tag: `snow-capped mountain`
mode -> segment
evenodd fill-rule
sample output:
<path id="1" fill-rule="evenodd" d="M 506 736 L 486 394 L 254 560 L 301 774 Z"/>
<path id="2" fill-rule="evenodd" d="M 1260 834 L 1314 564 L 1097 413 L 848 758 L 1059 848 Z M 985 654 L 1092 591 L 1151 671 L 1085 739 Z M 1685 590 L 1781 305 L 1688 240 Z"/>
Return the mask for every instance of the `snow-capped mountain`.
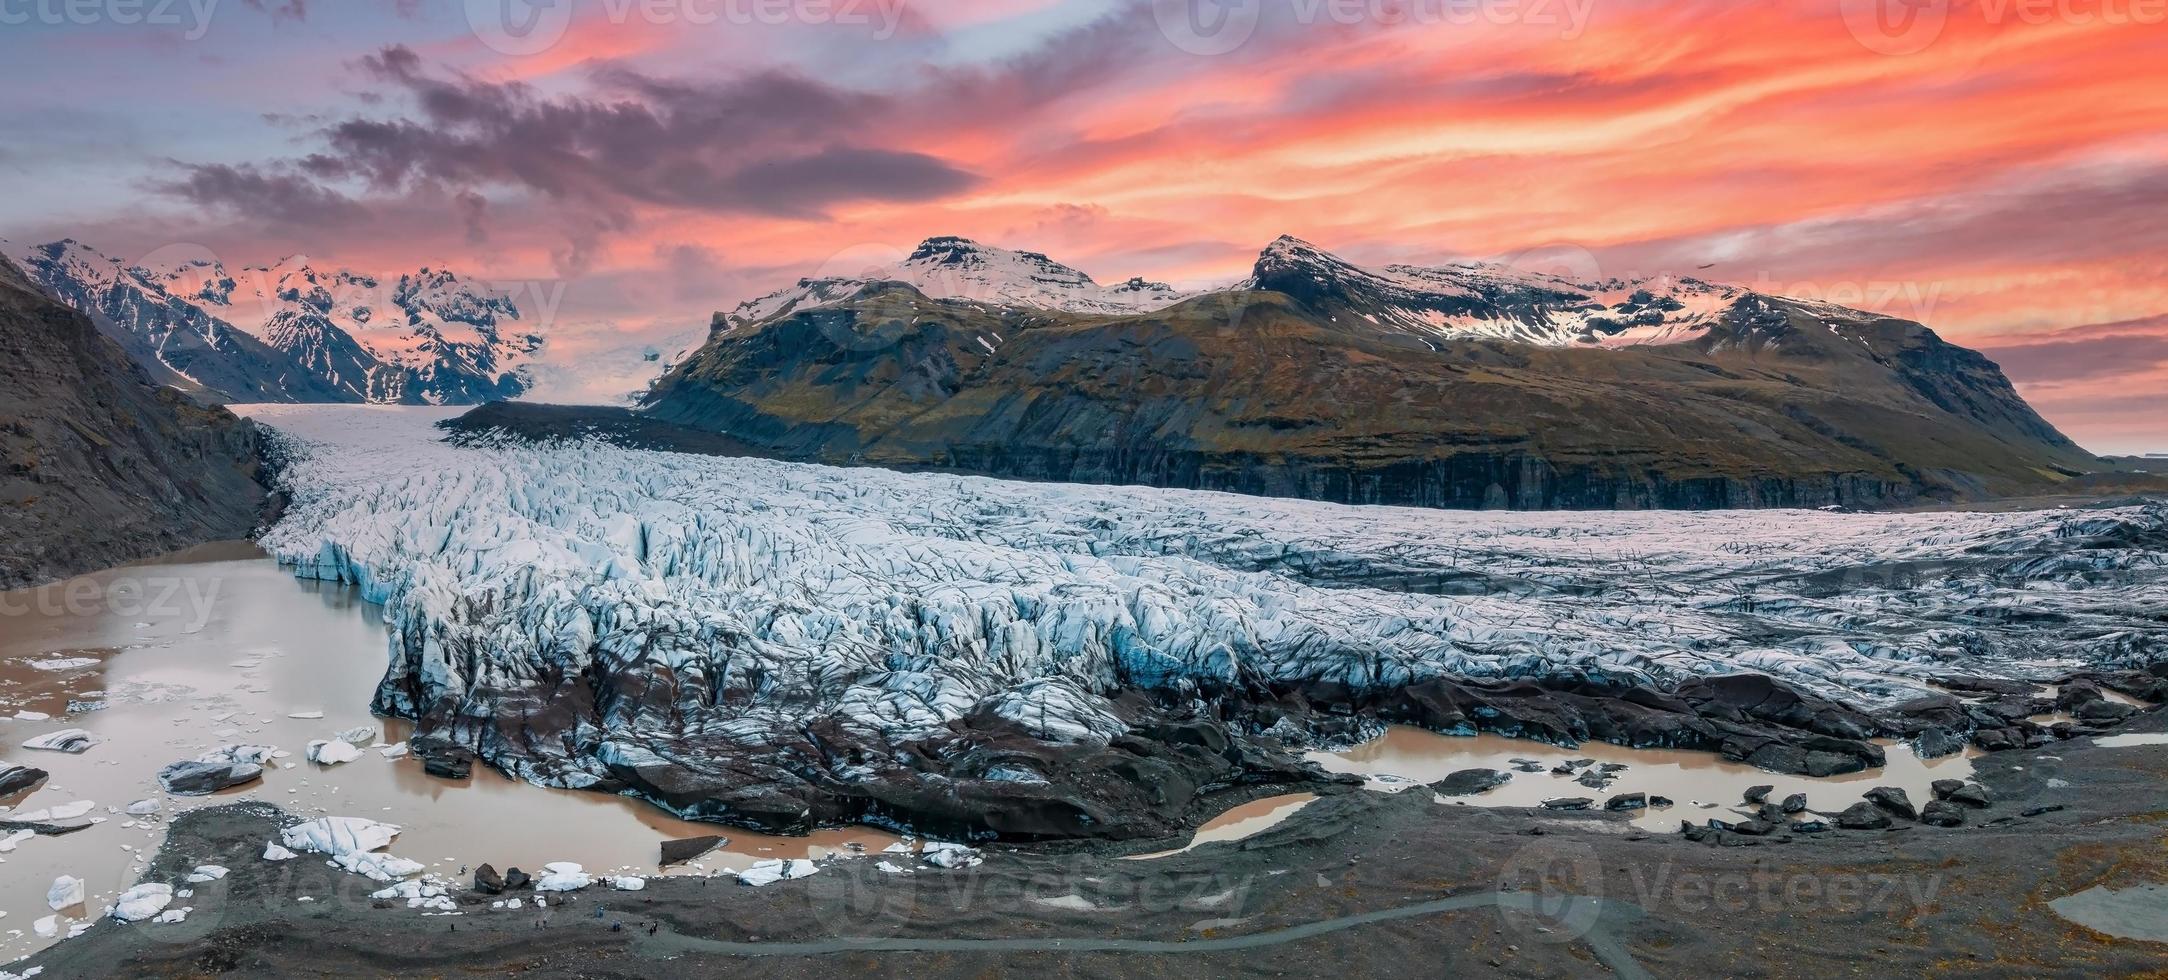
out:
<path id="1" fill-rule="evenodd" d="M 1490 263 L 1463 263 L 1434 267 L 1395 264 L 1376 270 L 1355 265 L 1299 239 L 1283 236 L 1262 251 L 1251 276 L 1233 289 L 1266 289 L 1285 293 L 1338 317 L 1424 340 L 1497 339 L 1549 346 L 1585 345 L 1616 346 L 1677 343 L 1700 338 L 1748 289 L 1675 276 L 1581 281 Z"/>
<path id="2" fill-rule="evenodd" d="M 318 270 L 302 259 L 290 258 L 276 265 L 252 267 L 233 273 L 216 263 L 191 262 L 162 275 L 167 288 L 298 360 L 313 373 L 369 402 L 459 404 L 516 396 L 530 385 L 521 370 L 543 346 L 541 335 L 523 329 L 522 314 L 513 299 L 447 270 L 426 268 L 391 280 L 344 270 Z"/>
<path id="3" fill-rule="evenodd" d="M 1167 284 L 1135 278 L 1113 285 L 1101 285 L 1087 274 L 1037 253 L 988 246 L 961 237 L 945 236 L 926 239 L 905 259 L 850 275 L 803 278 L 794 286 L 751 300 L 718 317 L 716 328 L 728 329 L 762 321 L 785 313 L 841 303 L 872 282 L 891 281 L 906 282 L 932 298 L 969 300 L 993 307 L 1017 307 L 1078 313 L 1115 315 L 1159 310 L 1192 296 Z"/>
<path id="4" fill-rule="evenodd" d="M 17 263 L 32 282 L 87 316 L 159 382 L 210 393 L 234 402 L 345 401 L 334 386 L 304 369 L 291 358 L 255 336 L 232 327 L 193 302 L 169 293 L 160 275 L 132 266 L 71 240 L 26 247 L 0 240 L 0 251 Z"/>
<path id="5" fill-rule="evenodd" d="M 517 396 L 531 385 L 525 369 L 543 345 L 511 297 L 447 270 L 426 268 L 391 280 L 344 270 L 319 270 L 300 258 L 232 271 L 214 260 L 193 260 L 162 268 L 132 265 L 71 240 L 26 247 L 0 243 L 42 287 L 91 316 L 147 367 L 232 402 L 327 401 L 423 404 L 464 404 Z"/>

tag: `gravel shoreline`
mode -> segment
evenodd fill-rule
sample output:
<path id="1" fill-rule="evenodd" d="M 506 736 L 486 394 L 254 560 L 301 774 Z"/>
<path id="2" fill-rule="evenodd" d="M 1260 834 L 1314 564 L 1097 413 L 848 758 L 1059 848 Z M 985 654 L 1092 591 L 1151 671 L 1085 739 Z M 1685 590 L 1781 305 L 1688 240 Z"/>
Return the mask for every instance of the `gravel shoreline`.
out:
<path id="1" fill-rule="evenodd" d="M 1826 976 L 1852 969 L 1915 975 L 2105 976 L 2158 969 L 2168 945 L 2110 936 L 2061 917 L 2048 903 L 2098 886 L 2117 890 L 2167 882 L 2168 744 L 2105 748 L 2080 740 L 1982 756 L 1976 773 L 1995 801 L 1963 827 L 1946 830 L 1900 820 L 1893 829 L 1755 838 L 1642 833 L 1617 815 L 1441 805 L 1430 793 L 1331 792 L 1264 834 L 1146 862 L 1120 859 L 1127 847 L 1103 843 L 989 849 L 984 865 L 964 871 L 884 874 L 872 859 L 837 862 L 810 878 L 753 890 L 723 879 L 655 879 L 637 894 L 588 889 L 541 913 L 490 910 L 490 896 L 459 895 L 465 916 L 427 915 L 367 898 L 379 885 L 310 860 L 265 863 L 261 846 L 289 816 L 255 803 L 182 816 L 144 880 L 175 880 L 200 863 L 233 868 L 223 881 L 197 886 L 194 914 L 177 926 L 106 923 L 9 971 L 44 965 L 47 975 L 299 976 L 434 972 L 600 977 L 676 974 L 749 976 L 874 975 L 1043 970 L 1075 976 L 1229 975 L 1528 976 L 1575 974 Z M 2121 728 L 2124 733 L 2168 733 L 2168 712 L 2149 710 Z M 1629 961 L 1606 963 L 1606 943 Z"/>

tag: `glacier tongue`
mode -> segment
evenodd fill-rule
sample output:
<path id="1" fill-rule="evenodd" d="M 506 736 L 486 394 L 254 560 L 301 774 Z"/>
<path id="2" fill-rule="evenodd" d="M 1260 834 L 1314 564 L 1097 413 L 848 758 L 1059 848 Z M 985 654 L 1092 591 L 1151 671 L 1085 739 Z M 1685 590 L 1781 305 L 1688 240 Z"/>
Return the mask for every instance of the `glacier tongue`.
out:
<path id="1" fill-rule="evenodd" d="M 701 761 L 715 745 L 747 752 L 809 743 L 830 757 L 776 763 L 794 779 L 844 784 L 904 765 L 897 747 L 950 734 L 972 718 L 996 718 L 1048 743 L 1102 747 L 1140 722 L 1124 691 L 1179 703 L 1279 685 L 1379 693 L 1434 679 L 1563 678 L 1671 690 L 1690 678 L 1750 672 L 1870 713 L 1929 696 L 1938 676 L 2050 678 L 2081 669 L 2142 667 L 2168 657 L 2168 626 L 2142 613 L 2168 604 L 2168 509 L 1853 516 L 1807 512 L 1478 513 L 1354 507 L 1199 492 L 1030 483 L 638 451 L 603 445 L 446 444 L 432 427 L 444 410 L 266 405 L 245 410 L 295 442 L 291 507 L 262 543 L 301 576 L 351 582 L 386 608 L 394 654 L 378 706 L 438 723 L 435 732 L 529 779 L 588 787 Z"/>

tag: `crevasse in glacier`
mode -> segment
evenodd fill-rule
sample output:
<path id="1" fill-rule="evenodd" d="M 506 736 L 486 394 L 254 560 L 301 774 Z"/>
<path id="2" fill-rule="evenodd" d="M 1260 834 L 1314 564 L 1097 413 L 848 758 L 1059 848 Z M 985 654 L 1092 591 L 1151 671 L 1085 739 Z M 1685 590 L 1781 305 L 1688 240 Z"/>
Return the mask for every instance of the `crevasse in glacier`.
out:
<path id="1" fill-rule="evenodd" d="M 2168 657 L 2168 509 L 1873 515 L 1778 512 L 1476 513 L 1344 506 L 1203 492 L 1033 483 L 629 450 L 599 443 L 449 445 L 432 426 L 442 411 L 270 405 L 250 412 L 292 441 L 291 506 L 263 544 L 302 576 L 349 581 L 385 607 L 395 654 L 380 702 L 398 712 L 502 713 L 474 697 L 555 690 L 574 677 L 642 678 L 597 694 L 581 743 L 595 760 L 635 765 L 655 752 L 654 727 L 755 747 L 819 720 L 888 745 L 926 737 L 973 713 L 997 714 L 1047 742 L 1101 744 L 1124 733 L 1123 690 L 1201 698 L 1260 685 L 1322 683 L 1366 691 L 1435 678 L 1588 676 L 1666 689 L 1691 676 L 1753 671 L 1869 712 L 1919 697 L 1937 675 L 2045 678 L 2080 667 L 2139 666 Z M 577 771 L 552 768 L 549 781 L 578 786 Z"/>

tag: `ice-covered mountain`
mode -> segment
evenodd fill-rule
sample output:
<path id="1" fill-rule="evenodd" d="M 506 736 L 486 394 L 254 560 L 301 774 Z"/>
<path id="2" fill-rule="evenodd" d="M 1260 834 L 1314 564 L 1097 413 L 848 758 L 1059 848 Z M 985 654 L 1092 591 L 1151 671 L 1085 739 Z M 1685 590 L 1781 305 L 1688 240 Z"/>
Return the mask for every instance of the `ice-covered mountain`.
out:
<path id="1" fill-rule="evenodd" d="M 72 240 L 32 246 L 1 245 L 46 290 L 91 315 L 145 366 L 169 373 L 225 401 L 339 401 L 420 404 L 467 404 L 519 395 L 531 384 L 524 370 L 544 344 L 510 296 L 446 270 L 429 268 L 392 278 L 316 268 L 303 259 L 235 270 L 203 258 L 158 268 L 129 264 Z"/>
<path id="2" fill-rule="evenodd" d="M 1377 270 L 1358 266 L 1299 239 L 1284 236 L 1263 249 L 1250 277 L 1232 288 L 1276 291 L 1300 299 L 1336 322 L 1346 317 L 1348 326 L 1401 333 L 1429 344 L 1442 340 L 1493 339 L 1549 346 L 1581 345 L 1620 346 L 1687 342 L 1705 334 L 1748 290 L 1679 276 L 1582 281 L 1489 263 L 1464 263 L 1435 267 L 1395 264 Z"/>
<path id="3" fill-rule="evenodd" d="M 716 318 L 716 328 L 734 328 L 763 321 L 785 313 L 842 303 L 871 282 L 904 281 L 931 297 L 969 301 L 991 307 L 1027 308 L 1089 314 L 1140 313 L 1165 308 L 1191 295 L 1166 284 L 1135 278 L 1111 286 L 1098 284 L 1091 276 L 1037 253 L 988 246 L 958 236 L 927 238 L 905 259 L 848 275 L 805 278 L 791 287 L 748 301 Z"/>

